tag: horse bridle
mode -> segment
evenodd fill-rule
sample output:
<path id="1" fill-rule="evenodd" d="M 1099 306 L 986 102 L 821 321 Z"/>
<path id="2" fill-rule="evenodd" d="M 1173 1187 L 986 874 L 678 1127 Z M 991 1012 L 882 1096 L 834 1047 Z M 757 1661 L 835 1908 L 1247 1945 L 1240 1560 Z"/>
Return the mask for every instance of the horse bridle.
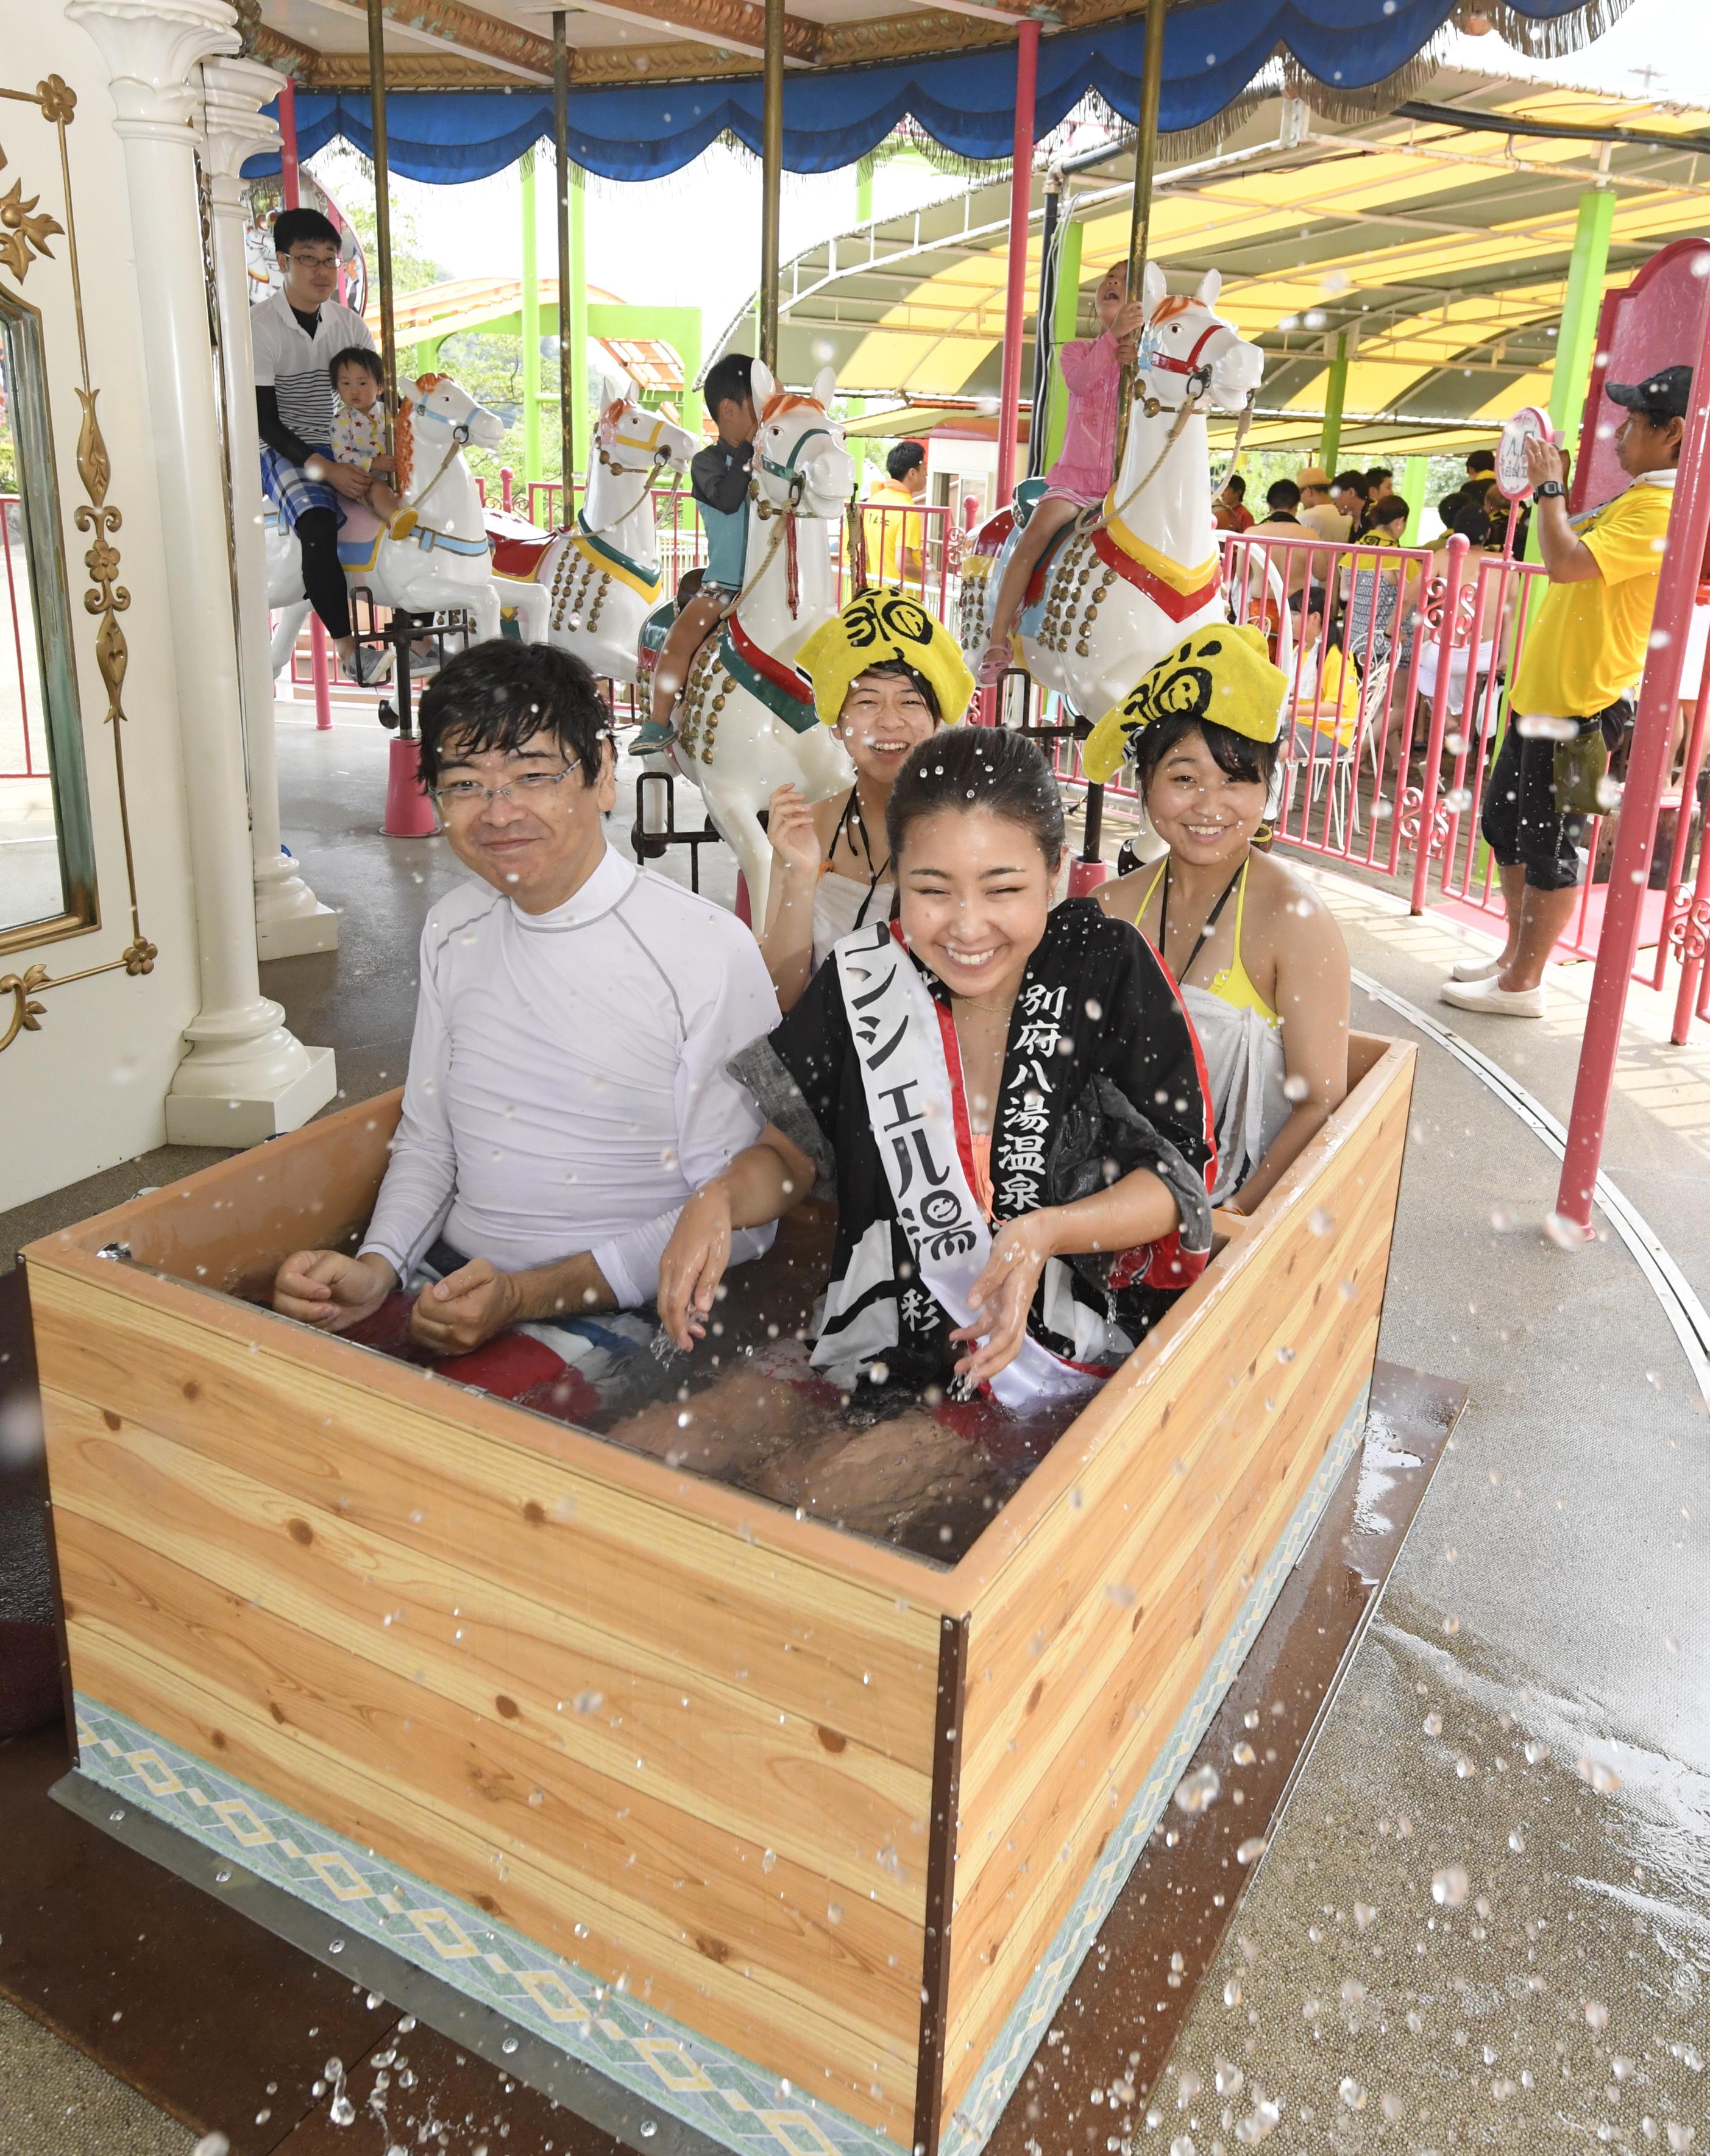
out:
<path id="1" fill-rule="evenodd" d="M 1201 332 L 1184 357 L 1148 348 L 1144 331 L 1137 357 L 1137 372 L 1174 373 L 1184 377 L 1183 400 L 1173 408 L 1150 393 L 1139 400 L 1144 416 L 1149 419 L 1173 411 L 1174 422 L 1154 463 L 1122 502 L 1105 511 L 1097 528 L 1104 529 L 1122 517 L 1160 471 L 1189 422 L 1209 392 L 1214 366 L 1202 357 L 1210 339 L 1222 329 L 1234 330 L 1232 325 L 1214 317 Z M 1247 395 L 1240 414 L 1229 470 L 1233 470 L 1256 404 L 1256 387 Z"/>
<path id="2" fill-rule="evenodd" d="M 671 463 L 670 445 L 662 440 L 663 422 L 655 418 L 652 437 L 646 441 L 621 435 L 614 429 L 612 446 L 652 451 L 650 463 L 644 466 L 624 466 L 609 454 L 604 442 L 599 443 L 597 452 L 600 465 L 614 476 L 643 476 L 647 480 L 635 502 L 603 527 L 580 526 L 585 536 L 598 537 L 609 533 L 641 507 L 654 479 Z"/>
<path id="3" fill-rule="evenodd" d="M 796 468 L 804 444 L 817 438 L 835 439 L 829 427 L 809 427 L 799 436 L 786 460 L 782 465 L 760 452 L 756 458 L 761 468 L 772 477 L 788 481 L 791 511 L 798 513 L 806 483 L 807 475 Z M 750 498 L 755 501 L 763 519 L 778 512 L 772 505 L 761 500 L 757 480 L 750 480 Z"/>

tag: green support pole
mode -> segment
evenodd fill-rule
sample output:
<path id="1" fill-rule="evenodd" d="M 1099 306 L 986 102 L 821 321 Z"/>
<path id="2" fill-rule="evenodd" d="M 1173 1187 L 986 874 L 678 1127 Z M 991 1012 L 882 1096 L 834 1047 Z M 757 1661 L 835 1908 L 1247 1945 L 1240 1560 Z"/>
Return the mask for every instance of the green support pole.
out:
<path id="1" fill-rule="evenodd" d="M 1576 450 L 1578 427 L 1589 379 L 1606 269 L 1615 199 L 1612 188 L 1588 189 L 1579 198 L 1552 381 L 1549 413 L 1553 427 L 1567 439 L 1567 447 Z"/>
<path id="2" fill-rule="evenodd" d="M 1052 328 L 1054 354 L 1052 386 L 1047 443 L 1046 469 L 1060 453 L 1066 424 L 1067 393 L 1062 372 L 1061 352 L 1064 344 L 1075 339 L 1077 328 L 1084 226 L 1071 216 L 1062 228 L 1058 242 L 1058 278 Z"/>
<path id="3" fill-rule="evenodd" d="M 544 476 L 542 465 L 540 300 L 537 263 L 534 153 L 531 148 L 520 161 L 522 254 L 521 288 L 523 393 L 523 475 L 526 480 L 537 480 Z"/>
<path id="4" fill-rule="evenodd" d="M 1410 514 L 1402 543 L 1409 547 L 1416 546 L 1424 505 L 1423 498 L 1427 475 L 1427 459 L 1420 455 L 1410 455 L 1404 459 L 1402 474 L 1402 492 L 1410 506 Z"/>
<path id="5" fill-rule="evenodd" d="M 586 176 L 583 167 L 573 166 L 570 201 L 570 261 L 569 347 L 573 357 L 574 379 L 583 382 L 588 333 L 585 229 Z M 572 414 L 573 442 L 576 468 L 585 472 L 588 452 L 589 411 L 584 382 L 583 393 L 573 402 Z M 562 316 L 561 310 L 560 326 L 562 365 Z"/>
<path id="6" fill-rule="evenodd" d="M 1317 459 L 1321 466 L 1334 476 L 1339 450 L 1348 372 L 1347 340 L 1345 332 L 1338 334 L 1335 355 L 1330 366 L 1326 404 Z"/>

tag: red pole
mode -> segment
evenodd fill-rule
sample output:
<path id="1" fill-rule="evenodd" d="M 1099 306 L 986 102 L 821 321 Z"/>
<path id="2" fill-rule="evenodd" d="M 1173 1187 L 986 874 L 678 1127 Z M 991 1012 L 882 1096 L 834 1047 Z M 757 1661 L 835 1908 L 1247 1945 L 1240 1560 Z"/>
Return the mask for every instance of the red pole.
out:
<path id="1" fill-rule="evenodd" d="M 1022 347 L 1040 25 L 1031 19 L 1020 25 L 1018 46 L 1014 131 L 995 490 L 996 502 L 1000 508 L 1010 502 L 1014 485 L 1019 427 Z"/>
<path id="2" fill-rule="evenodd" d="M 311 613 L 310 624 L 311 651 L 311 682 L 317 731 L 331 730 L 332 724 L 329 660 L 329 642 L 325 628 L 318 616 Z"/>
<path id="3" fill-rule="evenodd" d="M 1631 971 L 1635 963 L 1690 620 L 1710 529 L 1710 303 L 1702 307 L 1688 415 L 1661 572 L 1651 647 L 1639 701 L 1557 1201 L 1557 1214 L 1588 1232 Z"/>
<path id="4" fill-rule="evenodd" d="M 281 140 L 281 181 L 284 208 L 293 210 L 300 207 L 298 141 L 295 106 L 295 84 L 287 79 L 278 93 L 276 110 Z"/>

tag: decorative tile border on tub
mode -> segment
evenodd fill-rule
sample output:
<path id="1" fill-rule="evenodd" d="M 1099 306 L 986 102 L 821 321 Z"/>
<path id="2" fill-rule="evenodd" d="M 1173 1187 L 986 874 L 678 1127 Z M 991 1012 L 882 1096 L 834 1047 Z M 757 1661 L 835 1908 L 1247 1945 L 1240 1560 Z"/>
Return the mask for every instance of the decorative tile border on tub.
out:
<path id="1" fill-rule="evenodd" d="M 523 1935 L 179 1748 L 82 1691 L 75 1696 L 80 1775 L 327 1918 L 330 1928 L 317 1958 L 340 1953 L 349 1934 L 372 1942 L 701 2135 L 747 2156 L 901 2156 L 896 2143 L 531 1942 Z"/>
<path id="2" fill-rule="evenodd" d="M 1319 1468 L 1261 1570 L 1194 1694 L 1053 1942 L 994 2041 L 968 2093 L 953 2114 L 941 2140 L 939 2156 L 978 2156 L 1037 2047 L 1040 2030 L 1055 2014 L 1089 1948 L 1127 1881 L 1180 1775 L 1191 1759 L 1292 1568 L 1306 1547 L 1363 1437 L 1369 1396 L 1369 1381 L 1331 1441 Z"/>

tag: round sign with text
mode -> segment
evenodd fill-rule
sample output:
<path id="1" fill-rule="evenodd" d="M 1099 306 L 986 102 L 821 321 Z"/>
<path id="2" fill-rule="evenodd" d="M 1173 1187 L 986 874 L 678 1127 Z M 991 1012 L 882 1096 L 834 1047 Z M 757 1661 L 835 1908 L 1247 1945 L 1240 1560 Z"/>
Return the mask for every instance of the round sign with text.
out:
<path id="1" fill-rule="evenodd" d="M 1511 502 L 1528 500 L 1533 492 L 1533 483 L 1528 473 L 1525 444 L 1533 438 L 1553 442 L 1554 436 L 1548 414 L 1535 406 L 1526 406 L 1516 412 L 1503 428 L 1496 452 L 1496 480 L 1500 490 Z"/>

